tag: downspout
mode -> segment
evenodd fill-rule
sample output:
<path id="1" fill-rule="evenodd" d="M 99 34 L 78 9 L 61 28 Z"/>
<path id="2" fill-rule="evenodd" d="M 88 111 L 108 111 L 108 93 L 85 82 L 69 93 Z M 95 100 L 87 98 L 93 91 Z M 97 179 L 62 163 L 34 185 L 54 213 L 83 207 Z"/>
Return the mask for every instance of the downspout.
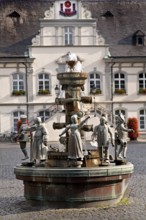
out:
<path id="1" fill-rule="evenodd" d="M 114 108 L 113 110 L 113 66 L 115 65 L 115 61 L 113 64 L 112 62 L 111 69 L 111 110 L 112 116 L 111 120 L 112 124 L 114 123 L 113 112 Z"/>
<path id="2" fill-rule="evenodd" d="M 29 100 L 28 93 L 28 74 L 27 67 L 28 69 L 27 64 L 27 63 L 22 62 L 24 63 L 22 63 L 25 67 L 26 81 L 25 80 L 26 94 L 26 111 L 27 119 L 29 119 L 29 113 L 28 104 Z"/>

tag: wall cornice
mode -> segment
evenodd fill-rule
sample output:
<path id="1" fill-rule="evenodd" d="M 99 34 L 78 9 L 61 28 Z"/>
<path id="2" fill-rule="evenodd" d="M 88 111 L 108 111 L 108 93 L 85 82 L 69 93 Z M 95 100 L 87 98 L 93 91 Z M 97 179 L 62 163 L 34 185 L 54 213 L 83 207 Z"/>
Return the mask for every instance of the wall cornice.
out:
<path id="1" fill-rule="evenodd" d="M 134 57 L 130 56 L 132 57 L 128 56 L 130 57 L 114 57 L 104 58 L 105 62 L 108 63 L 140 63 L 138 62 L 146 63 L 146 56 L 138 57 L 140 56 L 136 57 L 137 56 Z"/>
<path id="2" fill-rule="evenodd" d="M 34 59 L 34 58 L 23 57 L 17 56 L 19 57 L 0 57 L 0 63 L 33 63 Z"/>

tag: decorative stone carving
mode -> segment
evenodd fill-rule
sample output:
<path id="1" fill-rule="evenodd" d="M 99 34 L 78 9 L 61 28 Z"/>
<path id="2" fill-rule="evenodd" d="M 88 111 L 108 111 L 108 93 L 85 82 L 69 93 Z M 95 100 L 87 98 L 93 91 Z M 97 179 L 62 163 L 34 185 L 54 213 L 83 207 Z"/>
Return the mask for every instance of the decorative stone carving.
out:
<path id="1" fill-rule="evenodd" d="M 87 19 L 91 19 L 92 17 L 91 16 L 91 12 L 85 8 L 82 8 L 82 18 Z"/>
<path id="2" fill-rule="evenodd" d="M 30 65 L 27 69 L 28 73 L 31 74 L 33 73 L 33 69 Z"/>
<path id="3" fill-rule="evenodd" d="M 82 72 L 83 70 L 82 65 L 83 59 L 81 58 L 75 54 L 70 52 L 68 52 L 68 53 L 60 57 L 56 60 L 56 63 L 61 66 L 62 65 L 64 65 L 64 71 L 66 72 L 70 72 L 71 68 L 73 72 Z"/>
<path id="4" fill-rule="evenodd" d="M 41 45 L 40 44 L 40 35 L 35 35 L 37 36 L 32 39 L 32 45 L 37 46 Z"/>
<path id="5" fill-rule="evenodd" d="M 53 7 L 51 8 L 50 9 L 45 11 L 44 15 L 45 15 L 44 19 L 53 19 L 54 17 L 54 8 Z"/>
<path id="6" fill-rule="evenodd" d="M 65 72 L 82 72 L 82 66 L 80 58 L 75 54 L 70 52 L 68 52 L 67 55 L 67 59 L 66 63 Z"/>

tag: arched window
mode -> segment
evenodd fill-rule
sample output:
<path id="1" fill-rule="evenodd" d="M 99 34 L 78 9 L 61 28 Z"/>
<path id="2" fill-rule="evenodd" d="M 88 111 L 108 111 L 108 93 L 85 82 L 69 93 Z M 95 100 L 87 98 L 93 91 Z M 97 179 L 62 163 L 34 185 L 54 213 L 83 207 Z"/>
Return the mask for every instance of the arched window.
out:
<path id="1" fill-rule="evenodd" d="M 43 123 L 44 122 L 49 118 L 50 115 L 50 112 L 47 110 L 43 110 L 45 111 L 40 111 L 38 114 L 39 117 L 41 117 Z"/>
<path id="2" fill-rule="evenodd" d="M 17 74 L 13 74 L 13 91 L 24 91 L 25 89 L 24 76 L 25 75 L 21 74 L 15 73 Z"/>
<path id="3" fill-rule="evenodd" d="M 114 83 L 115 89 L 115 93 L 121 94 L 126 93 L 125 82 L 125 74 L 121 73 L 116 73 L 114 76 Z"/>
<path id="4" fill-rule="evenodd" d="M 17 123 L 20 118 L 21 115 L 26 114 L 22 111 L 17 111 L 13 112 L 13 130 L 16 131 L 17 131 Z"/>
<path id="5" fill-rule="evenodd" d="M 143 110 L 140 110 L 139 114 L 140 112 L 139 116 L 140 128 L 141 129 L 146 129 L 146 109 L 141 109 Z"/>
<path id="6" fill-rule="evenodd" d="M 90 76 L 90 93 L 92 93 L 93 88 L 96 88 L 96 93 L 98 94 L 99 93 L 100 95 L 101 91 L 101 83 L 100 74 L 96 73 L 91 73 Z"/>
<path id="7" fill-rule="evenodd" d="M 37 93 L 42 94 L 49 94 L 50 92 L 50 85 L 49 74 L 43 73 L 42 73 L 38 75 L 39 90 L 39 92 Z"/>
<path id="8" fill-rule="evenodd" d="M 140 73 L 139 76 L 139 93 L 146 93 L 146 73 Z"/>

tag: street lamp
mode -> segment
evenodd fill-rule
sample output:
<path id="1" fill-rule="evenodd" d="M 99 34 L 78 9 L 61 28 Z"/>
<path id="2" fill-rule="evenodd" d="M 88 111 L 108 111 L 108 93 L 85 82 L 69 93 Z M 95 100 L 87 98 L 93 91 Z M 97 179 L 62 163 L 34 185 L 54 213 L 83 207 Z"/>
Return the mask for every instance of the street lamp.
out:
<path id="1" fill-rule="evenodd" d="M 60 89 L 59 89 L 58 85 L 56 85 L 55 90 L 56 98 L 58 98 L 60 93 Z M 58 110 L 58 101 L 57 103 L 57 112 Z"/>
<path id="2" fill-rule="evenodd" d="M 55 90 L 56 97 L 58 98 L 59 94 L 60 94 L 60 90 L 58 86 L 59 85 L 56 85 Z"/>
<path id="3" fill-rule="evenodd" d="M 94 85 L 92 89 L 93 90 L 91 90 L 94 95 L 94 117 L 96 117 L 96 113 L 95 102 L 95 97 L 96 91 L 97 89 L 95 85 Z"/>

